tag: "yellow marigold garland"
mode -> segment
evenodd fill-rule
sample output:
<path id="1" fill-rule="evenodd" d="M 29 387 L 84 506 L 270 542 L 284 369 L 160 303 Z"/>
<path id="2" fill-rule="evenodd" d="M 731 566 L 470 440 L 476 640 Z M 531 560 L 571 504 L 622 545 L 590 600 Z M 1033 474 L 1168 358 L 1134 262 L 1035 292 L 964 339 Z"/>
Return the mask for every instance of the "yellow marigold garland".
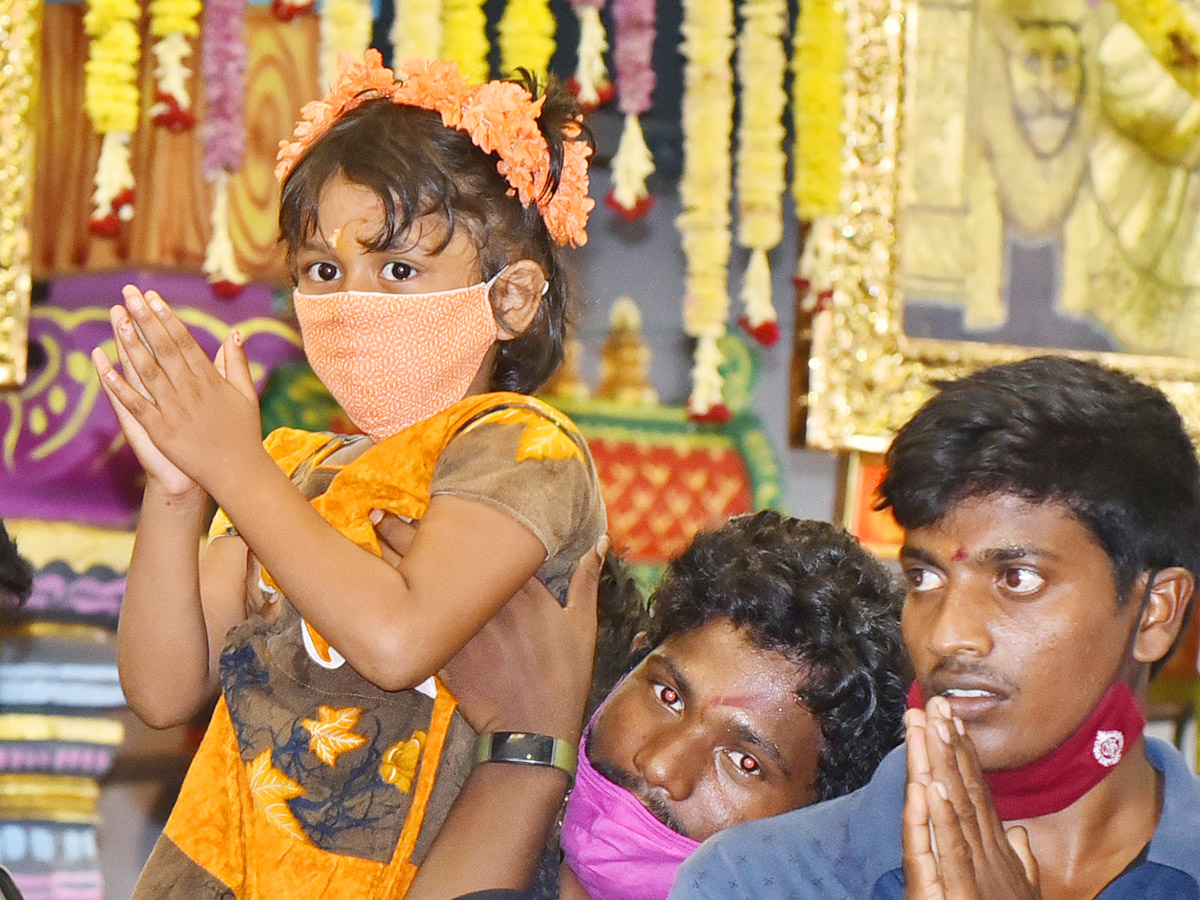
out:
<path id="1" fill-rule="evenodd" d="M 477 83 L 488 79 L 490 72 L 488 60 L 489 46 L 486 28 L 487 22 L 482 0 L 443 0 L 442 22 L 443 28 L 442 59 L 457 63 L 460 71 L 467 78 Z"/>
<path id="2" fill-rule="evenodd" d="M 802 221 L 837 212 L 842 179 L 841 167 L 842 149 L 841 128 L 847 39 L 844 15 L 838 0 L 803 0 L 794 36 L 793 70 L 794 78 L 794 178 L 792 189 L 797 215 Z"/>
<path id="3" fill-rule="evenodd" d="M 338 54 L 344 52 L 355 58 L 361 58 L 370 44 L 373 20 L 373 12 L 370 0 L 325 0 L 320 16 L 320 68 L 323 89 L 327 89 L 339 78 Z"/>
<path id="4" fill-rule="evenodd" d="M 501 67 L 503 76 L 510 76 L 520 67 L 528 69 L 540 77 L 547 72 L 556 47 L 555 40 L 556 22 L 548 0 L 509 0 L 498 24 L 498 35 L 501 54 Z"/>
<path id="5" fill-rule="evenodd" d="M 191 40 L 200 34 L 199 17 L 202 6 L 200 0 L 150 0 L 150 34 L 157 39 L 151 49 L 156 59 L 155 74 L 156 85 L 155 100 L 149 111 L 153 118 L 154 123 L 174 132 L 182 132 L 192 127 L 195 121 L 190 94 L 187 83 L 192 73 L 188 61 L 192 53 Z"/>
<path id="6" fill-rule="evenodd" d="M 1200 35 L 1179 0 L 1113 0 L 1119 16 L 1139 36 L 1156 59 L 1179 84 L 1193 95 L 1200 96 Z"/>
<path id="7" fill-rule="evenodd" d="M 784 87 L 787 59 L 783 38 L 788 21 L 787 0 L 744 0 L 742 7 L 743 23 L 737 50 L 738 75 L 741 88 L 741 119 L 739 128 L 737 158 L 737 198 L 739 217 L 739 243 L 751 252 L 741 294 L 746 311 L 742 324 L 761 343 L 772 344 L 779 338 L 777 317 L 772 301 L 768 252 L 782 240 L 782 196 L 785 190 L 786 153 L 783 146 L 786 134 L 781 118 L 788 98 Z"/>
<path id="8" fill-rule="evenodd" d="M 95 131 L 102 136 L 102 145 L 94 179 L 93 212 L 89 225 L 93 233 L 108 237 L 116 233 L 121 222 L 130 220 L 133 214 L 134 182 L 130 161 L 130 137 L 137 127 L 139 111 L 139 95 L 136 79 L 141 47 L 136 24 L 141 12 L 136 0 L 89 0 L 83 26 L 90 38 L 88 59 L 85 65 L 85 109 Z"/>
<path id="9" fill-rule="evenodd" d="M 442 41 L 442 0 L 397 0 L 390 35 L 393 51 L 393 58 L 398 61 L 416 57 L 423 58 L 436 58 L 441 55 Z"/>
<path id="10" fill-rule="evenodd" d="M 686 263 L 684 314 L 685 331 L 697 340 L 688 410 L 698 420 L 719 420 L 729 417 L 721 395 L 722 379 L 717 369 L 723 358 L 716 342 L 724 335 L 729 303 L 727 282 L 730 245 L 730 201 L 731 197 L 730 146 L 734 101 L 732 68 L 734 7 L 731 0 L 688 0 L 684 3 L 681 50 L 685 59 L 683 107 L 684 165 L 679 187 L 683 209 L 678 221 Z"/>

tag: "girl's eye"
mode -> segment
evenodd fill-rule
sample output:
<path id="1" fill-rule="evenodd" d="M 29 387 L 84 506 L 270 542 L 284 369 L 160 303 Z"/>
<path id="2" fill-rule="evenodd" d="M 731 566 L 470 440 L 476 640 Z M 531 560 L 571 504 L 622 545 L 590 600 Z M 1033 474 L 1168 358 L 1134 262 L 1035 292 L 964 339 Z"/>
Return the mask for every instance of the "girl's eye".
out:
<path id="1" fill-rule="evenodd" d="M 740 751 L 729 751 L 729 755 L 731 760 L 740 772 L 747 775 L 761 776 L 761 765 L 755 757 Z"/>
<path id="2" fill-rule="evenodd" d="M 387 263 L 384 267 L 384 277 L 389 280 L 396 281 L 403 281 L 411 277 L 415 272 L 414 268 L 410 265 L 406 263 L 397 261 Z"/>
<path id="3" fill-rule="evenodd" d="M 944 584 L 944 579 L 942 575 L 928 568 L 921 566 L 911 566 L 904 571 L 911 592 L 917 593 L 935 590 Z"/>
<path id="4" fill-rule="evenodd" d="M 681 710 L 683 706 L 682 701 L 677 691 L 673 688 L 667 685 L 661 684 L 655 684 L 654 690 L 660 702 L 669 708 L 676 711 Z"/>
<path id="5" fill-rule="evenodd" d="M 338 267 L 333 263 L 325 261 L 309 264 L 304 273 L 311 279 L 318 282 L 325 282 L 332 281 L 338 278 L 340 274 Z"/>
<path id="6" fill-rule="evenodd" d="M 1045 579 L 1033 569 L 1026 567 L 1013 567 L 1004 570 L 1001 576 L 1003 587 L 1011 593 L 1020 594 L 1031 594 L 1040 589 L 1045 584 Z"/>

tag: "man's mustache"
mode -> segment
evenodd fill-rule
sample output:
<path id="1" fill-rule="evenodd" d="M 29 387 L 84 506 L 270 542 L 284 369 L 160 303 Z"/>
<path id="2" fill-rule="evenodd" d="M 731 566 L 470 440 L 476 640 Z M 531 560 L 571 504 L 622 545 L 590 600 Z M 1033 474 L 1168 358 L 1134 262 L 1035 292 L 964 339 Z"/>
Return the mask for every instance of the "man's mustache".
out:
<path id="1" fill-rule="evenodd" d="M 672 812 L 658 789 L 650 787 L 639 777 L 607 761 L 597 759 L 593 752 L 593 734 L 589 733 L 586 745 L 586 751 L 594 769 L 610 781 L 633 794 L 657 820 L 672 830 L 686 837 L 691 837 Z"/>

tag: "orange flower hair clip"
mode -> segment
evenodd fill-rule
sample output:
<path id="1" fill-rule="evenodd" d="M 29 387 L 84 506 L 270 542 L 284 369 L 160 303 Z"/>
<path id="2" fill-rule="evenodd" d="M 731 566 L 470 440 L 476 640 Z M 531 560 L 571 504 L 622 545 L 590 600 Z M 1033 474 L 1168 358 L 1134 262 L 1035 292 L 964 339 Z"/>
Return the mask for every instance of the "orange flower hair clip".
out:
<path id="1" fill-rule="evenodd" d="M 545 98 L 533 99 L 527 90 L 514 82 L 493 81 L 474 87 L 465 81 L 455 63 L 436 60 L 407 60 L 394 72 L 383 65 L 381 53 L 369 48 L 362 63 L 342 54 L 340 77 L 326 98 L 304 105 L 291 142 L 280 141 L 275 174 L 282 183 L 311 146 L 329 131 L 335 121 L 368 100 L 386 98 L 397 104 L 416 107 L 440 113 L 444 126 L 465 132 L 482 151 L 498 155 L 497 169 L 525 208 L 535 203 L 553 240 L 560 245 L 581 246 L 587 242 L 586 223 L 594 202 L 588 195 L 588 162 L 592 147 L 578 137 L 582 130 L 577 122 L 569 122 L 565 129 L 564 156 L 558 189 L 551 194 L 547 189 L 551 153 L 536 121 Z"/>

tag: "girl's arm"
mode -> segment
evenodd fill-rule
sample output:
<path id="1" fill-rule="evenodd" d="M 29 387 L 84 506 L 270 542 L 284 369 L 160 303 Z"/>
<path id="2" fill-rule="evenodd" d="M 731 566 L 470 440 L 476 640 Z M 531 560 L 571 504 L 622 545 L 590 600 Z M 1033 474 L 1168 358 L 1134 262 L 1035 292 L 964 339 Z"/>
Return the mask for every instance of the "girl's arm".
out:
<path id="1" fill-rule="evenodd" d="M 239 596 L 244 577 L 246 550 L 242 542 L 222 541 L 223 546 L 205 555 L 205 589 L 202 595 L 198 552 L 209 500 L 202 488 L 154 447 L 146 431 L 113 396 L 106 373 L 112 367 L 106 355 L 98 349 L 93 355 L 102 385 L 112 402 L 124 434 L 147 474 L 147 484 L 118 627 L 118 664 L 122 686 L 131 709 L 150 726 L 165 727 L 189 720 L 211 695 L 215 686 L 216 658 L 225 633 L 239 618 L 244 606 Z M 130 362 L 121 339 L 116 346 L 131 388 L 144 397 L 150 396 Z M 115 335 L 128 328 L 128 318 L 113 311 L 112 322 Z M 224 369 L 223 347 L 216 360 L 219 368 Z"/>
<path id="2" fill-rule="evenodd" d="M 433 496 L 406 556 L 394 567 L 348 540 L 322 519 L 272 462 L 245 480 L 246 488 L 217 497 L 252 550 L 300 613 L 360 674 L 386 691 L 415 686 L 440 669 L 536 572 L 545 559 L 545 548 L 533 532 L 503 511 L 480 501 L 443 494 Z M 276 537 L 281 520 L 289 525 L 285 537 Z"/>
<path id="3" fill-rule="evenodd" d="M 387 691 L 415 686 L 437 670 L 538 570 L 547 553 L 534 532 L 505 512 L 486 503 L 447 495 L 432 498 L 413 546 L 398 569 L 356 545 L 323 520 L 262 448 L 257 406 L 245 393 L 251 382 L 246 359 L 236 341 L 226 344 L 227 377 L 222 377 L 171 310 L 153 292 L 145 297 L 127 292 L 128 310 L 145 339 L 139 338 L 119 307 L 114 309 L 117 337 L 147 393 L 139 392 L 109 367 L 101 373 L 110 395 L 145 432 L 156 449 L 200 485 L 226 510 L 247 544 L 303 616 L 361 675 Z"/>
<path id="4" fill-rule="evenodd" d="M 164 497 L 155 482 L 147 485 L 118 626 L 118 663 L 121 683 L 130 708 L 144 723 L 160 729 L 189 721 L 217 690 L 218 658 L 227 631 L 245 618 L 244 590 L 247 555 L 246 544 L 235 538 L 219 538 L 199 556 L 208 500 L 203 493 L 179 501 Z"/>
<path id="5" fill-rule="evenodd" d="M 532 731 L 578 743 L 585 703 L 589 693 L 596 631 L 596 595 L 600 567 L 608 541 L 604 537 L 599 546 L 582 557 L 571 583 L 566 609 L 560 609 L 552 596 L 536 580 L 524 588 L 451 662 L 441 676 L 458 698 L 463 715 L 477 732 Z M 546 845 L 548 835 L 569 784 L 565 774 L 551 767 L 486 762 L 471 773 L 421 866 L 405 900 L 441 900 L 491 888 L 521 889 L 528 885 Z"/>

